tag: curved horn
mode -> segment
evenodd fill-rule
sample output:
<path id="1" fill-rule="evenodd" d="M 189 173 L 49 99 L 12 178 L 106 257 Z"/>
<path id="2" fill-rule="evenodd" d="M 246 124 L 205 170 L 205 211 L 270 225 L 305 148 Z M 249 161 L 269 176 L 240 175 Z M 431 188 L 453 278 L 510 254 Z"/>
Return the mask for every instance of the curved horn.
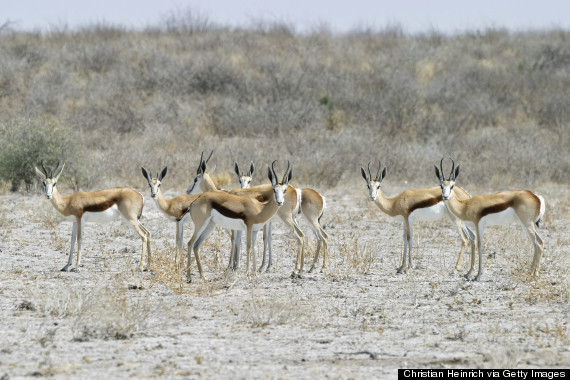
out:
<path id="1" fill-rule="evenodd" d="M 380 179 L 380 175 L 381 169 L 382 167 L 380 159 L 379 162 L 379 167 L 376 175 L 376 179 L 374 180 L 379 181 Z"/>
<path id="2" fill-rule="evenodd" d="M 455 180 L 454 172 L 455 166 L 454 160 L 451 158 L 450 158 L 452 162 L 452 167 L 449 177 L 449 179 L 450 181 L 453 175 L 453 180 Z"/>
<path id="3" fill-rule="evenodd" d="M 274 165 L 277 160 L 274 160 L 271 165 L 271 167 L 273 174 L 274 177 L 276 182 L 278 182 L 278 178 L 275 171 L 274 166 Z"/>
<path id="4" fill-rule="evenodd" d="M 290 164 L 289 160 L 287 161 L 288 165 L 287 168 L 285 172 L 281 183 L 282 183 L 282 184 L 286 182 L 286 179 L 288 175 L 290 168 Z"/>
<path id="5" fill-rule="evenodd" d="M 370 167 L 370 163 L 371 163 L 369 160 L 368 167 L 368 181 L 371 181 L 372 179 Z"/>
<path id="6" fill-rule="evenodd" d="M 56 165 L 54 169 L 52 171 L 50 177 L 53 178 L 55 173 L 57 170 L 59 166 L 60 162 L 59 160 L 58 160 Z"/>
<path id="7" fill-rule="evenodd" d="M 42 168 L 47 179 L 48 176 L 49 178 L 49 176 L 46 169 L 44 165 L 44 160 L 42 160 L 41 163 Z"/>
<path id="8" fill-rule="evenodd" d="M 213 152 L 213 149 L 210 154 L 206 160 L 205 159 L 206 164 L 207 164 L 212 156 Z"/>
<path id="9" fill-rule="evenodd" d="M 445 158 L 446 157 L 443 157 L 440 162 L 440 175 L 442 180 L 445 180 L 445 177 L 442 164 Z"/>

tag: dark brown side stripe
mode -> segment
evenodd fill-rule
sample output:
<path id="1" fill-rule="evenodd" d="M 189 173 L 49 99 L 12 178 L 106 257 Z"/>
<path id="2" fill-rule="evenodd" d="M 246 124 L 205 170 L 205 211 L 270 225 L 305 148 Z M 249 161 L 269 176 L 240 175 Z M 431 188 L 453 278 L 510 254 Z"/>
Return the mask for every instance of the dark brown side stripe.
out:
<path id="1" fill-rule="evenodd" d="M 89 205 L 88 205 L 84 208 L 84 212 L 101 212 L 106 210 L 116 204 L 115 200 L 109 200 L 98 203 Z"/>
<path id="2" fill-rule="evenodd" d="M 217 211 L 222 215 L 229 218 L 234 219 L 239 219 L 244 220 L 245 218 L 245 214 L 235 212 L 225 207 L 214 201 L 212 201 L 212 208 Z"/>
<path id="3" fill-rule="evenodd" d="M 481 210 L 480 218 L 481 216 L 481 218 L 487 215 L 497 213 L 505 210 L 509 208 L 510 207 L 512 207 L 513 203 L 512 201 L 507 201 L 509 202 L 500 203 L 490 206 Z"/>
<path id="4" fill-rule="evenodd" d="M 410 207 L 410 213 L 417 209 L 426 208 L 433 206 L 442 201 L 442 197 L 440 196 L 438 197 L 434 197 L 423 200 Z"/>

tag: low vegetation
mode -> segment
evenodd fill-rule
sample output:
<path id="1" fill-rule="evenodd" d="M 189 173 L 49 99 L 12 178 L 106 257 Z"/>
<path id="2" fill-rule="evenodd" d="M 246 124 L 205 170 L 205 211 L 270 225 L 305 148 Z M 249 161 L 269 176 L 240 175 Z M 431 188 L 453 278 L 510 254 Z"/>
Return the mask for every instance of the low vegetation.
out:
<path id="1" fill-rule="evenodd" d="M 253 159 L 260 168 L 272 159 L 292 160 L 296 183 L 327 187 L 358 179 L 358 166 L 379 159 L 387 164 L 391 180 L 433 184 L 432 164 L 445 155 L 463 164 L 462 185 L 487 183 L 490 190 L 504 188 L 509 184 L 526 187 L 545 181 L 568 183 L 570 170 L 569 105 L 570 52 L 565 41 L 570 37 L 568 31 L 512 32 L 497 28 L 448 36 L 433 31 L 409 36 L 397 28 L 363 29 L 337 35 L 322 27 L 301 35 L 290 25 L 259 23 L 245 29 L 217 26 L 194 14 L 182 12 L 165 18 L 163 25 L 139 31 L 99 24 L 76 30 L 61 28 L 42 33 L 11 31 L 8 27 L 0 31 L 0 108 L 1 178 L 12 182 L 11 191 L 31 184 L 30 165 L 42 159 L 70 161 L 66 168 L 75 172 L 64 179 L 75 189 L 125 184 L 142 187 L 139 168 L 169 166 L 173 186 L 185 187 L 202 150 L 214 149 L 218 173 L 232 173 L 233 161 L 248 162 Z M 257 171 L 255 181 L 262 181 L 263 170 Z"/>

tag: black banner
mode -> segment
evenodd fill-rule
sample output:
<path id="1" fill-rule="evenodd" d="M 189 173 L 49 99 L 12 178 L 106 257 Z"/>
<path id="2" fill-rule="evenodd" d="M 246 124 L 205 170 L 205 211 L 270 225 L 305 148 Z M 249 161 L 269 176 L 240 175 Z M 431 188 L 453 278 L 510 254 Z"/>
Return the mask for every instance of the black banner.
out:
<path id="1" fill-rule="evenodd" d="M 557 379 L 570 379 L 570 369 L 398 369 L 398 380 L 409 379 L 434 379 L 438 378 L 451 379 L 521 379 L 525 380 L 534 379 L 546 379 L 550 380 Z"/>

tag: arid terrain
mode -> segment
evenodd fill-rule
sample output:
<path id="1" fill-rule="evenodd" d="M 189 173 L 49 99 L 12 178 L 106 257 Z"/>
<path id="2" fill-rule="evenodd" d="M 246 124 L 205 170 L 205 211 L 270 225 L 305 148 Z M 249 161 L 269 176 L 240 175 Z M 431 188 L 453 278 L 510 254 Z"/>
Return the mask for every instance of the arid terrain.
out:
<path id="1" fill-rule="evenodd" d="M 446 221 L 415 226 L 414 269 L 405 275 L 395 274 L 403 246 L 401 224 L 383 215 L 369 199 L 363 181 L 353 189 L 335 188 L 324 192 L 328 206 L 322 221 L 330 237 L 330 260 L 324 273 L 304 273 L 301 278 L 291 278 L 294 262 L 294 241 L 282 224 L 274 227 L 274 268 L 250 282 L 244 274 L 245 260 L 237 274 L 225 272 L 230 245 L 226 231 L 215 231 L 201 249 L 208 283 L 201 282 L 194 262 L 193 282 L 189 284 L 173 264 L 175 225 L 165 219 L 148 196 L 148 188 L 139 187 L 146 200 L 142 222 L 152 233 L 154 268 L 149 272 L 137 272 L 141 249 L 140 239 L 127 224 L 88 225 L 84 231 L 82 267 L 79 272 L 60 273 L 67 259 L 72 223 L 60 216 L 38 191 L 32 194 L 15 193 L 0 196 L 0 301 L 1 307 L 0 378 L 46 377 L 57 378 L 193 378 L 346 379 L 397 378 L 397 368 L 489 368 L 568 367 L 570 363 L 570 280 L 568 275 L 570 244 L 568 228 L 569 186 L 545 184 L 534 188 L 547 200 L 546 213 L 539 230 L 546 244 L 539 280 L 527 277 L 532 257 L 532 245 L 519 226 L 486 228 L 485 272 L 481 282 L 467 282 L 463 277 L 469 266 L 468 254 L 460 274 L 451 275 L 460 247 L 457 235 Z M 301 216 L 300 225 L 305 232 L 310 256 L 314 253 L 315 241 Z M 391 195 L 403 190 L 387 183 L 384 193 Z M 185 243 L 191 237 L 192 225 L 186 222 Z M 262 245 L 258 240 L 258 265 Z M 312 256 L 304 264 L 308 270 Z"/>

